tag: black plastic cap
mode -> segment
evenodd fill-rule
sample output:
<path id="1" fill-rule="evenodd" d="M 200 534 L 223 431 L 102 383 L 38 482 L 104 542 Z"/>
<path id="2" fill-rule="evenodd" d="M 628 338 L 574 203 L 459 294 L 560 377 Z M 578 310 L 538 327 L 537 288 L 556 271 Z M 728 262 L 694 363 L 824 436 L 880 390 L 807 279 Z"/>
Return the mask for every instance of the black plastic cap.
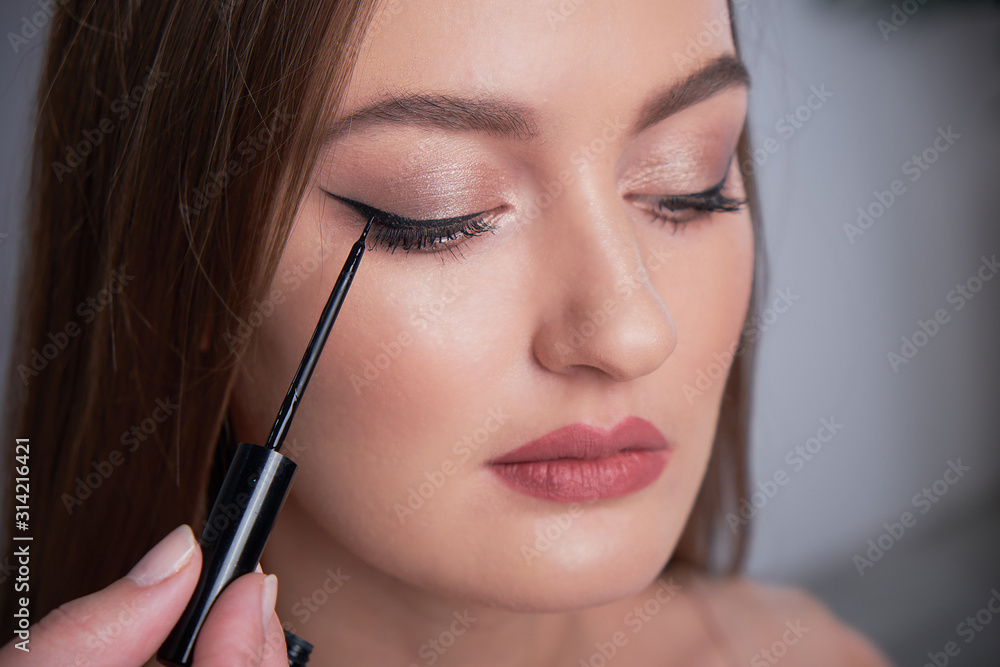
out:
<path id="1" fill-rule="evenodd" d="M 299 637 L 285 628 L 284 635 L 286 644 L 289 667 L 303 667 L 307 664 L 314 647 L 312 644 Z"/>
<path id="2" fill-rule="evenodd" d="M 255 570 L 275 521 L 287 495 L 297 466 L 294 462 L 275 451 L 249 443 L 240 443 L 199 541 L 203 558 L 200 578 L 192 598 L 177 624 L 156 654 L 156 659 L 168 665 L 187 666 L 192 662 L 196 639 L 212 605 L 218 596 L 234 579 Z"/>

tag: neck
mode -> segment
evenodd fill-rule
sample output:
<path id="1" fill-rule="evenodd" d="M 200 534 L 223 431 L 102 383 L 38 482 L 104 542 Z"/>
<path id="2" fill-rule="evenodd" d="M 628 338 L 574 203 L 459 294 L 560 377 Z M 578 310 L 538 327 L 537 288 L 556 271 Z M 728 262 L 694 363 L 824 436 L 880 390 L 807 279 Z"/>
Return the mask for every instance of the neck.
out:
<path id="1" fill-rule="evenodd" d="M 373 567 L 330 538 L 329 533 L 295 502 L 294 494 L 289 497 L 272 532 L 261 564 L 265 572 L 280 573 L 277 612 L 284 626 L 315 645 L 309 667 L 368 664 L 435 665 L 439 667 L 462 665 L 541 667 L 567 664 L 564 657 L 580 632 L 581 616 L 577 613 L 519 613 L 436 595 Z"/>

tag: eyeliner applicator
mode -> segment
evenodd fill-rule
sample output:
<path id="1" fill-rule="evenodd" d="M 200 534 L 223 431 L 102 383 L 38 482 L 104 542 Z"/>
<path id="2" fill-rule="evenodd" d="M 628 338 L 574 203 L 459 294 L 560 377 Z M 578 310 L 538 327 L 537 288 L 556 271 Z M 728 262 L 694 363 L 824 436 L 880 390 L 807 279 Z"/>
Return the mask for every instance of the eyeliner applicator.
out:
<path id="1" fill-rule="evenodd" d="M 280 408 L 265 446 L 246 443 L 239 444 L 199 540 L 203 558 L 199 581 L 192 598 L 175 626 L 156 654 L 156 659 L 169 665 L 188 667 L 193 659 L 196 639 L 214 601 L 233 580 L 255 570 L 279 512 L 287 495 L 297 466 L 292 460 L 279 453 L 299 403 L 322 351 L 364 253 L 366 236 L 373 222 L 371 218 L 353 247 L 331 293 Z M 286 630 L 289 665 L 306 665 L 313 646 Z"/>

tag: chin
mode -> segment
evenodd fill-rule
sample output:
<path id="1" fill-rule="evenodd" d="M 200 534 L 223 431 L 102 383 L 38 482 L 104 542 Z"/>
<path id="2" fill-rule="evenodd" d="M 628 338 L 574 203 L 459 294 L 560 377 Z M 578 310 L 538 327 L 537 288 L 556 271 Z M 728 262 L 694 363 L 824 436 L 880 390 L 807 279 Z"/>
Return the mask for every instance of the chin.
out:
<path id="1" fill-rule="evenodd" d="M 466 603 L 519 612 L 551 613 L 572 611 L 609 604 L 636 595 L 648 587 L 662 571 L 676 547 L 686 517 L 665 512 L 623 513 L 607 506 L 584 504 L 564 507 L 564 511 L 551 514 L 545 519 L 499 526 L 471 553 L 457 546 L 453 549 L 437 549 L 424 555 L 434 559 L 423 572 L 410 571 L 407 577 L 411 583 L 444 597 Z"/>
<path id="2" fill-rule="evenodd" d="M 613 603 L 637 595 L 652 583 L 662 570 L 670 555 L 661 551 L 644 553 L 618 554 L 613 558 L 595 558 L 593 554 L 567 553 L 571 549 L 564 549 L 559 558 L 546 562 L 537 561 L 527 568 L 512 569 L 492 577 L 484 577 L 468 600 L 485 606 L 519 612 L 548 613 L 569 612 Z M 561 566 L 564 558 L 575 562 L 572 567 Z M 590 545 L 581 547 L 581 551 L 594 551 Z"/>

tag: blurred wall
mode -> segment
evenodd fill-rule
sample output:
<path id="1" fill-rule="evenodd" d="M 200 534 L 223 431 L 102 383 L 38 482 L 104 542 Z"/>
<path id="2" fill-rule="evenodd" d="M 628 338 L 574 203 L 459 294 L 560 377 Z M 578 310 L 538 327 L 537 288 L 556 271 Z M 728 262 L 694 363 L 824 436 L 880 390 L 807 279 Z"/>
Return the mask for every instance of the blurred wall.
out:
<path id="1" fill-rule="evenodd" d="M 753 80 L 751 109 L 772 295 L 785 288 L 797 299 L 764 332 L 755 397 L 750 512 L 754 512 L 749 572 L 763 579 L 806 585 L 873 638 L 900 664 L 923 665 L 949 641 L 956 641 L 960 654 L 946 658 L 954 665 L 1000 665 L 1000 618 L 970 638 L 966 617 L 976 615 L 1000 586 L 1000 283 L 1000 215 L 997 204 L 1000 146 L 1000 10 L 995 3 L 849 3 L 755 0 L 736 17 Z"/>
<path id="2" fill-rule="evenodd" d="M 21 220 L 28 175 L 25 168 L 28 162 L 30 133 L 33 126 L 33 112 L 36 87 L 44 54 L 48 16 L 38 22 L 43 28 L 37 28 L 32 24 L 34 35 L 22 41 L 20 33 L 33 34 L 24 24 L 39 8 L 37 1 L 5 0 L 0 5 L 0 35 L 4 36 L 0 44 L 0 106 L 3 122 L 0 126 L 0 237 L 0 284 L 5 287 L 0 293 L 0 370 L 5 378 L 11 337 L 19 319 L 13 309 L 15 292 L 14 284 L 19 264 L 23 256 Z M 8 32 L 17 35 L 12 44 Z M 0 392 L 5 391 L 5 386 L 0 386 Z"/>

